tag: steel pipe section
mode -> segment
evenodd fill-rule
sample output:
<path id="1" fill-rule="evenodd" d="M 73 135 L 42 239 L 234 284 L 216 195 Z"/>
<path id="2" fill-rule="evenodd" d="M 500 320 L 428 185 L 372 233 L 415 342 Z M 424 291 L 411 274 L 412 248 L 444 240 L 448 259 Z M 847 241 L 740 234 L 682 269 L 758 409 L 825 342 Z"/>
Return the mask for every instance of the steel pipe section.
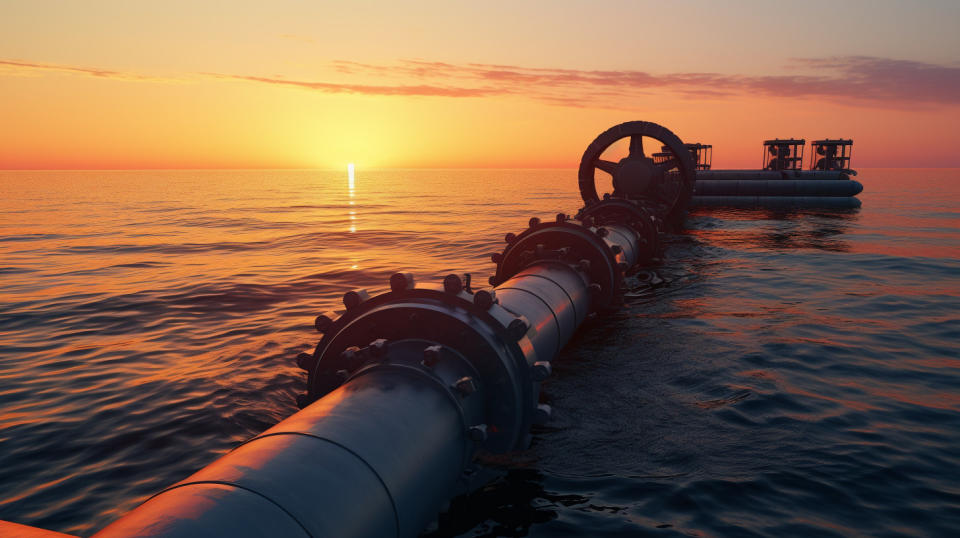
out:
<path id="1" fill-rule="evenodd" d="M 496 295 L 500 305 L 508 311 L 525 319 L 530 323 L 530 330 L 528 334 L 537 358 L 547 361 L 551 360 L 567 342 L 591 310 L 591 300 L 588 280 L 585 275 L 567 264 L 547 261 L 529 267 L 496 288 Z"/>
<path id="2" fill-rule="evenodd" d="M 476 382 L 468 387 L 462 379 L 474 373 L 467 361 L 451 349 L 434 349 L 426 352 L 433 360 L 429 367 L 422 365 L 426 351 L 432 343 L 417 340 L 390 343 L 372 363 L 361 366 L 347 382 L 320 400 L 242 445 L 194 475 L 158 494 L 96 536 L 414 536 L 434 519 L 444 503 L 458 490 L 458 484 L 473 455 L 475 440 L 483 430 L 470 428 L 482 414 L 483 387 Z"/>

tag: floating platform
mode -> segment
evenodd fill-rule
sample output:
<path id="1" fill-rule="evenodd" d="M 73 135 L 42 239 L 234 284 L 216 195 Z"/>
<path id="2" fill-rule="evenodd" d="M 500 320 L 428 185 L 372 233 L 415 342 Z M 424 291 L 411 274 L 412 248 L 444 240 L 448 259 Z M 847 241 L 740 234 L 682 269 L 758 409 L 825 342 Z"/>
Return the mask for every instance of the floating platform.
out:
<path id="1" fill-rule="evenodd" d="M 862 192 L 864 185 L 850 178 L 858 173 L 851 168 L 852 139 L 825 139 L 812 141 L 808 170 L 803 170 L 805 140 L 793 138 L 764 140 L 760 169 L 712 170 L 712 145 L 686 144 L 686 148 L 691 154 L 696 169 L 694 191 L 691 201 L 691 206 L 703 206 L 827 208 L 859 208 L 862 204 L 855 196 Z M 662 152 L 653 155 L 655 163 L 671 163 L 675 155 L 664 145 Z"/>

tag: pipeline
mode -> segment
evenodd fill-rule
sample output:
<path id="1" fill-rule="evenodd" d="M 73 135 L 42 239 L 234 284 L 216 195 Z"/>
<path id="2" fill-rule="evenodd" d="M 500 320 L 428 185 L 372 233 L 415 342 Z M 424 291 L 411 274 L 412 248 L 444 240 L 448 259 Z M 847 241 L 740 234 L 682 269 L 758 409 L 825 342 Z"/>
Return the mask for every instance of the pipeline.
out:
<path id="1" fill-rule="evenodd" d="M 857 208 L 862 204 L 855 196 L 863 190 L 862 184 L 857 181 L 849 179 L 775 179 L 771 180 L 749 179 L 700 179 L 703 172 L 697 172 L 696 193 L 691 202 L 698 206 L 763 207 Z M 819 172 L 815 171 L 810 174 L 838 174 L 838 172 Z M 786 171 L 765 173 L 786 174 Z"/>
<path id="2" fill-rule="evenodd" d="M 533 217 L 521 234 L 507 233 L 503 250 L 490 256 L 497 268 L 486 289 L 474 289 L 471 276 L 448 275 L 439 287 L 418 286 L 411 274 L 397 273 L 390 278 L 390 291 L 374 296 L 361 289 L 345 293 L 343 314 L 324 313 L 314 323 L 322 336 L 313 354 L 301 353 L 296 363 L 308 373 L 307 392 L 297 399 L 302 410 L 238 447 L 185 480 L 167 488 L 98 533 L 98 537 L 137 536 L 415 536 L 431 523 L 452 497 L 472 491 L 492 478 L 476 461 L 478 454 L 504 454 L 530 446 L 530 425 L 547 421 L 552 410 L 539 401 L 540 384 L 552 373 L 552 360 L 590 314 L 620 308 L 625 276 L 657 255 L 658 235 L 672 223 L 680 223 L 693 190 L 694 164 L 679 138 L 659 124 L 630 121 L 605 131 L 586 150 L 580 171 L 580 189 L 585 205 L 574 217 L 561 213 L 548 222 Z M 644 155 L 642 137 L 650 137 L 670 147 L 675 159 L 657 166 Z M 630 137 L 630 155 L 617 163 L 600 160 L 602 151 L 623 137 Z M 594 167 L 613 173 L 615 191 L 599 197 L 592 179 Z"/>
<path id="3" fill-rule="evenodd" d="M 849 180 L 851 175 L 856 175 L 856 171 L 850 170 L 697 170 L 697 180 L 719 180 L 723 181 L 738 180 L 805 180 L 836 181 Z"/>
<path id="4" fill-rule="evenodd" d="M 840 209 L 861 207 L 861 201 L 855 197 L 863 190 L 863 184 L 849 177 L 857 173 L 851 170 L 698 170 L 696 174 L 695 190 L 696 194 L 691 201 L 692 206 L 760 207 L 781 208 L 829 208 Z"/>

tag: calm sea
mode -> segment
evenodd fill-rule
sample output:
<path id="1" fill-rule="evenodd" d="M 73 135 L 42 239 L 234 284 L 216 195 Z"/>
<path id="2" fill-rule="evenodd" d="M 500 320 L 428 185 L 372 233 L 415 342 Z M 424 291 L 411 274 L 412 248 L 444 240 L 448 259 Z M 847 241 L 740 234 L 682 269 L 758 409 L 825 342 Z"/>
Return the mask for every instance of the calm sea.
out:
<path id="1" fill-rule="evenodd" d="M 556 413 L 550 426 L 537 430 L 532 448 L 504 459 L 502 478 L 453 506 L 434 536 L 617 536 L 646 534 L 716 536 L 960 535 L 960 169 L 862 169 L 863 208 L 852 211 L 695 211 L 685 233 L 669 237 L 662 264 L 653 269 L 663 285 L 632 291 L 628 309 L 588 322 L 557 360 L 556 374 L 544 387 Z M 318 312 L 338 308 L 343 291 L 361 287 L 380 292 L 393 272 L 412 271 L 420 282 L 437 281 L 449 272 L 471 272 L 480 283 L 493 271 L 488 254 L 501 248 L 505 232 L 521 232 L 530 216 L 548 217 L 579 208 L 574 170 L 359 170 L 352 189 L 344 171 L 244 171 L 0 172 L 0 518 L 83 535 L 101 528 L 145 499 L 292 413 L 306 380 L 293 359 L 318 341 L 311 322 Z"/>

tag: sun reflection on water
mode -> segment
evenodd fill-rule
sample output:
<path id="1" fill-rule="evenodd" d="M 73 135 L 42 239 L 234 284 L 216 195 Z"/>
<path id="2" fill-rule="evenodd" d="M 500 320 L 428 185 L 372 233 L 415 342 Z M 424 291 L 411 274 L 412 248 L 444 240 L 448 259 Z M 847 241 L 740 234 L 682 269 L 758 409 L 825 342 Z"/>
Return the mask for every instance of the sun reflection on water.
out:
<path id="1" fill-rule="evenodd" d="M 350 206 L 355 206 L 355 167 L 354 163 L 349 163 L 347 168 L 348 170 L 348 188 L 349 204 Z M 352 207 L 349 212 L 350 222 L 350 233 L 356 233 L 356 210 Z"/>

